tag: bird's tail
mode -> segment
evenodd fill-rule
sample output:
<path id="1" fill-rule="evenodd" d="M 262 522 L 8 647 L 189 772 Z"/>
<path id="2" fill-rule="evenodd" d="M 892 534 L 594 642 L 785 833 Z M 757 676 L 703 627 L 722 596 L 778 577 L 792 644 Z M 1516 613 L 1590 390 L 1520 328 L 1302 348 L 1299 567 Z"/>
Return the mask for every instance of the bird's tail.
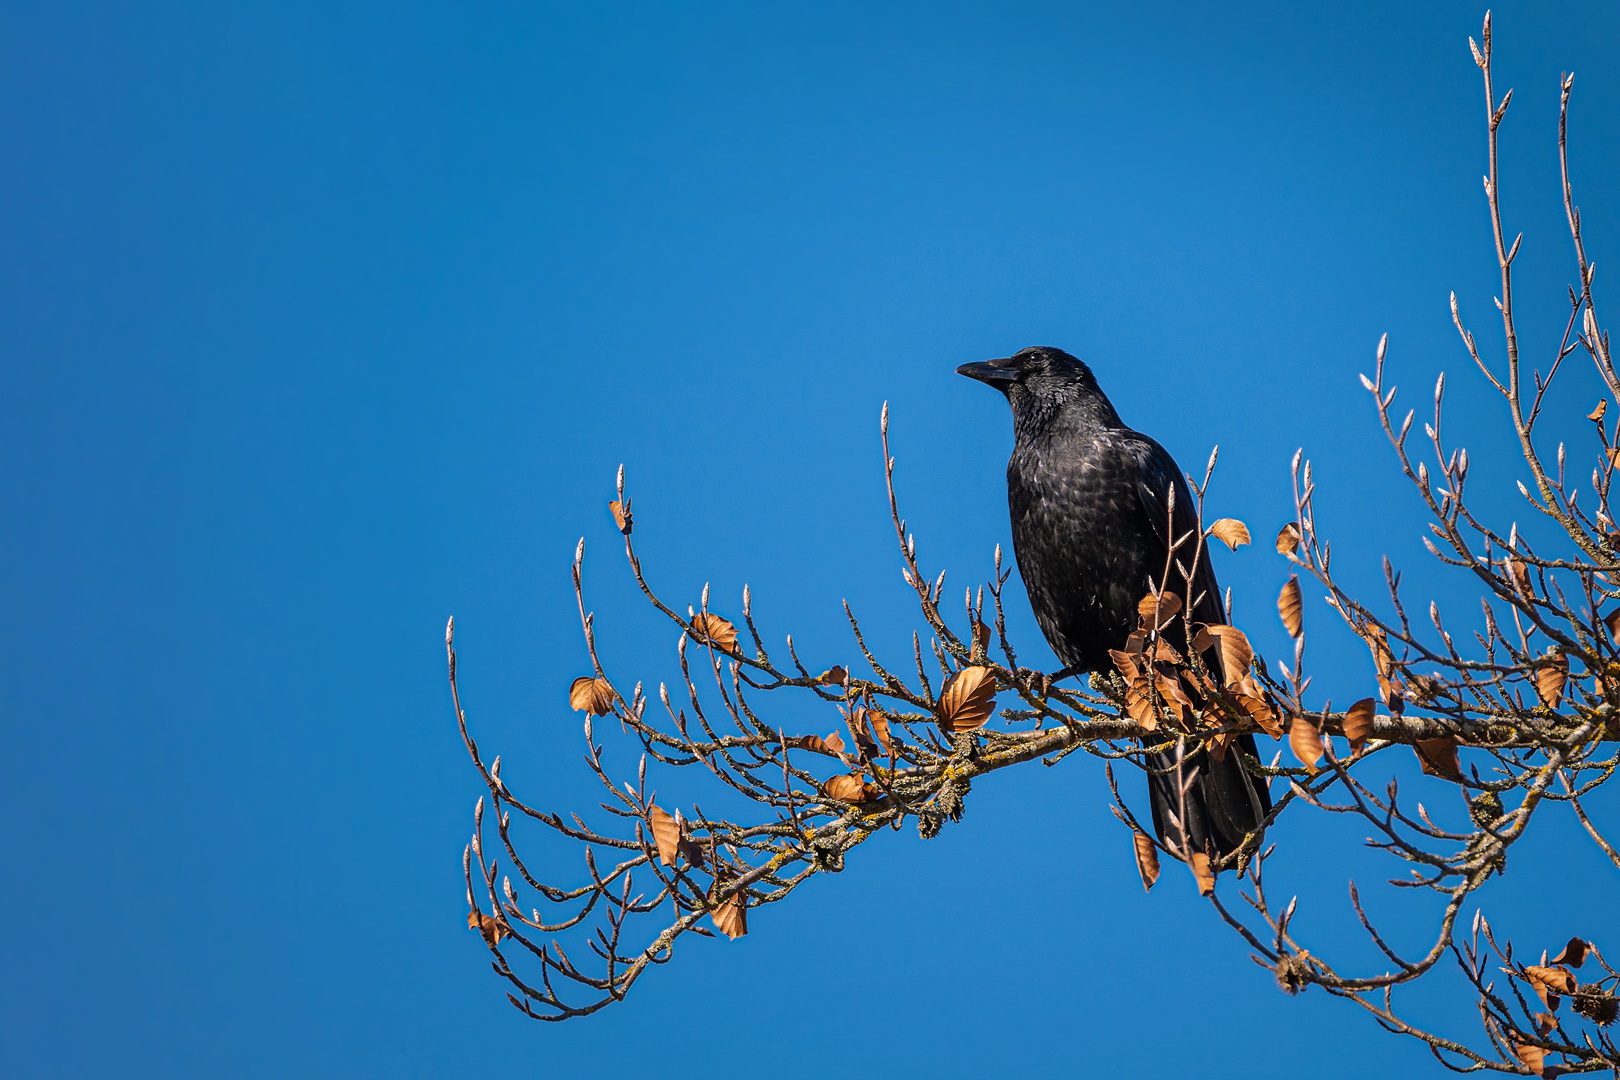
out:
<path id="1" fill-rule="evenodd" d="M 1149 771 L 1149 790 L 1154 828 L 1161 842 L 1184 858 L 1197 851 L 1224 857 L 1239 847 L 1248 835 L 1257 831 L 1272 806 L 1265 780 L 1246 771 L 1239 756 L 1254 758 L 1258 755 L 1252 734 L 1245 734 L 1228 747 L 1223 758 L 1217 759 L 1204 747 L 1178 747 L 1151 753 L 1144 759 Z"/>

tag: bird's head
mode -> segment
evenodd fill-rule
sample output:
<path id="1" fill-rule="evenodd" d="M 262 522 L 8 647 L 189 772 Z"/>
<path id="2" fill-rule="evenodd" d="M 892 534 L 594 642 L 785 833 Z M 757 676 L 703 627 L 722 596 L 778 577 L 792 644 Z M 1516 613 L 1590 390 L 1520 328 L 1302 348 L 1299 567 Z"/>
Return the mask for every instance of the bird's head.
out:
<path id="1" fill-rule="evenodd" d="M 983 382 L 1003 392 L 1008 398 L 1016 412 L 1024 403 L 1036 401 L 1056 403 L 1102 395 L 1092 371 L 1081 361 L 1063 350 L 1051 347 L 1028 347 L 1009 357 L 962 365 L 956 369 L 957 373 Z"/>

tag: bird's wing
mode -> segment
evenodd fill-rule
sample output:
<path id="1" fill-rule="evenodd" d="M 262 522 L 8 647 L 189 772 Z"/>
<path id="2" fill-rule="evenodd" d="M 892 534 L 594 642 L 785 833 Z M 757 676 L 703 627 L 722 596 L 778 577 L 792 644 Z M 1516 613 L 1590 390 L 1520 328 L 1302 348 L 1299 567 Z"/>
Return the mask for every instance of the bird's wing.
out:
<path id="1" fill-rule="evenodd" d="M 1184 591 L 1185 574 L 1191 571 L 1193 596 L 1189 600 L 1195 622 L 1225 623 L 1225 616 L 1219 586 L 1201 535 L 1196 507 L 1183 475 L 1168 451 L 1150 437 L 1133 432 L 1123 448 L 1136 458 L 1139 498 L 1152 528 L 1167 552 L 1174 549 L 1175 555 L 1167 585 L 1178 593 Z"/>

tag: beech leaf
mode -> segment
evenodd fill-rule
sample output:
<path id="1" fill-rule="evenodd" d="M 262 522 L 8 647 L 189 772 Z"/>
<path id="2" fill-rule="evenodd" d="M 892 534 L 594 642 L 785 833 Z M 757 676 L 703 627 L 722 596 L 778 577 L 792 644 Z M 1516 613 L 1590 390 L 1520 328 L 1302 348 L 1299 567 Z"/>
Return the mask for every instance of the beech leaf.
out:
<path id="1" fill-rule="evenodd" d="M 1461 778 L 1456 738 L 1449 736 L 1445 736 L 1437 739 L 1417 741 L 1413 747 L 1419 758 L 1421 768 L 1424 773 L 1451 780 L 1457 780 Z"/>
<path id="2" fill-rule="evenodd" d="M 681 830 L 674 817 L 656 805 L 652 805 L 649 809 L 650 827 L 662 866 L 673 866 L 680 852 L 682 835 Z"/>
<path id="3" fill-rule="evenodd" d="M 1529 1044 L 1514 1043 L 1515 1054 L 1523 1065 L 1532 1071 L 1534 1075 L 1544 1076 L 1544 1059 L 1547 1052 L 1543 1048 Z"/>
<path id="4" fill-rule="evenodd" d="M 611 713 L 616 694 L 612 686 L 605 680 L 589 676 L 583 676 L 574 680 L 570 688 L 569 697 L 570 707 L 575 710 L 584 711 L 589 715 L 606 715 Z"/>
<path id="5" fill-rule="evenodd" d="M 950 677 L 941 690 L 937 708 L 939 726 L 947 735 L 980 728 L 993 713 L 996 692 L 993 673 L 988 667 L 970 666 L 962 669 Z"/>
<path id="6" fill-rule="evenodd" d="M 1238 546 L 1252 542 L 1248 528 L 1242 521 L 1231 518 L 1223 518 L 1216 521 L 1206 530 L 1206 534 L 1222 541 L 1235 551 Z"/>
<path id="7" fill-rule="evenodd" d="M 1206 631 L 1214 643 L 1220 663 L 1220 670 L 1228 687 L 1234 686 L 1249 675 L 1253 662 L 1254 654 L 1252 646 L 1243 632 L 1233 626 L 1216 624 L 1207 627 Z"/>
<path id="8" fill-rule="evenodd" d="M 1149 593 L 1138 603 L 1139 624 L 1143 630 L 1152 630 L 1163 629 L 1180 611 L 1184 603 L 1179 595 L 1167 590 L 1156 595 Z"/>
<path id="9" fill-rule="evenodd" d="M 1286 555 L 1291 554 L 1297 550 L 1301 541 L 1301 535 L 1298 526 L 1293 523 L 1289 523 L 1280 530 L 1277 536 L 1275 545 L 1278 553 Z"/>
<path id="10" fill-rule="evenodd" d="M 633 522 L 632 514 L 628 503 L 622 503 L 615 499 L 608 504 L 617 526 L 623 534 L 628 535 L 632 532 Z"/>
<path id="11" fill-rule="evenodd" d="M 1318 765 L 1325 753 L 1319 730 L 1309 718 L 1301 715 L 1296 715 L 1291 718 L 1288 734 L 1291 748 L 1296 756 L 1313 775 L 1317 771 Z"/>
<path id="12" fill-rule="evenodd" d="M 503 937 L 509 935 L 510 931 L 501 920 L 496 917 L 474 910 L 469 912 L 467 922 L 470 929 L 478 930 L 490 948 L 496 948 Z"/>
<path id="13" fill-rule="evenodd" d="M 740 892 L 716 903 L 716 898 L 724 887 L 725 879 L 717 875 L 708 897 L 713 906 L 710 912 L 711 919 L 716 929 L 730 939 L 739 938 L 747 934 L 746 902 L 744 896 Z"/>
<path id="14" fill-rule="evenodd" d="M 1556 709 L 1560 702 L 1568 679 L 1569 669 L 1568 659 L 1562 654 L 1555 654 L 1542 660 L 1535 673 L 1535 685 L 1537 694 L 1543 705 L 1550 709 Z"/>
<path id="15" fill-rule="evenodd" d="M 1297 639 L 1302 631 L 1302 595 L 1298 577 L 1292 577 L 1283 587 L 1277 601 L 1279 614 L 1290 636 Z"/>
<path id="16" fill-rule="evenodd" d="M 727 620 L 713 614 L 703 613 L 694 617 L 692 621 L 692 637 L 701 643 L 712 645 L 716 650 L 733 655 L 741 655 L 738 646 L 738 633 L 734 625 Z"/>
<path id="17" fill-rule="evenodd" d="M 1189 861 L 1190 868 L 1195 878 L 1200 896 L 1208 897 L 1215 891 L 1216 875 L 1211 868 L 1211 860 L 1205 852 L 1193 852 Z"/>
<path id="18" fill-rule="evenodd" d="M 1607 399 L 1600 399 L 1597 405 L 1592 412 L 1586 418 L 1593 421 L 1601 421 L 1606 413 L 1607 403 Z"/>
<path id="19" fill-rule="evenodd" d="M 1133 841 L 1136 863 L 1145 891 L 1152 889 L 1160 874 L 1160 865 L 1157 850 L 1152 840 L 1144 834 L 1133 830 Z"/>
<path id="20" fill-rule="evenodd" d="M 845 751 L 845 745 L 841 736 L 835 731 L 824 737 L 812 735 L 786 737 L 783 741 L 784 746 L 832 756 L 839 756 Z"/>
<path id="21" fill-rule="evenodd" d="M 1561 952 L 1548 962 L 1552 964 L 1566 964 L 1575 968 L 1581 967 L 1584 962 L 1589 946 L 1588 942 L 1579 938 L 1572 937 Z"/>
<path id="22" fill-rule="evenodd" d="M 833 776 L 822 785 L 822 793 L 830 798 L 851 803 L 862 803 L 878 797 L 882 791 L 874 784 L 866 781 L 860 772 Z"/>
<path id="23" fill-rule="evenodd" d="M 972 654 L 978 656 L 986 656 L 988 651 L 991 638 L 991 628 L 981 620 L 974 619 L 972 629 Z"/>
<path id="24" fill-rule="evenodd" d="M 1373 731 L 1376 703 L 1374 699 L 1368 698 L 1357 702 L 1346 711 L 1343 723 L 1343 731 L 1351 746 L 1353 753 L 1360 754 Z"/>

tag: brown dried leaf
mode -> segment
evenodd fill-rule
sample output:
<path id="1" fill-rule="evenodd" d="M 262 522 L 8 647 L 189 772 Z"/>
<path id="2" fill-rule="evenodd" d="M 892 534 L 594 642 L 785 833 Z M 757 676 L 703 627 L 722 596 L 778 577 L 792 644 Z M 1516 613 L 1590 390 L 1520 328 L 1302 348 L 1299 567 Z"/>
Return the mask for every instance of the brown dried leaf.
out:
<path id="1" fill-rule="evenodd" d="M 1184 603 L 1179 595 L 1167 590 L 1157 595 L 1150 593 L 1138 603 L 1139 624 L 1143 630 L 1153 630 L 1162 629 L 1178 614 Z"/>
<path id="2" fill-rule="evenodd" d="M 892 753 L 887 718 L 879 710 L 858 707 L 845 718 L 854 739 L 864 759 L 873 759 L 881 755 Z"/>
<path id="3" fill-rule="evenodd" d="M 1209 896 L 1215 891 L 1216 874 L 1211 868 L 1211 862 L 1209 856 L 1203 852 L 1193 852 L 1189 861 L 1189 865 L 1195 878 L 1200 896 Z"/>
<path id="4" fill-rule="evenodd" d="M 716 899 L 726 883 L 724 877 L 717 876 L 711 888 L 708 898 L 712 906 L 710 917 L 716 929 L 730 939 L 739 938 L 747 934 L 746 899 L 740 892 L 716 903 Z"/>
<path id="5" fill-rule="evenodd" d="M 571 709 L 585 711 L 589 715 L 606 715 L 611 713 L 616 696 L 614 689 L 606 680 L 589 676 L 585 676 L 575 679 L 570 687 L 569 698 Z"/>
<path id="6" fill-rule="evenodd" d="M 842 738 L 836 731 L 825 737 L 810 735 L 786 737 L 782 743 L 789 748 L 806 750 L 831 756 L 840 756 L 846 748 Z"/>
<path id="7" fill-rule="evenodd" d="M 972 629 L 972 653 L 976 656 L 983 657 L 987 655 L 991 637 L 991 628 L 981 620 L 975 618 Z"/>
<path id="8" fill-rule="evenodd" d="M 822 793 L 829 798 L 852 803 L 863 803 L 881 795 L 881 789 L 875 784 L 866 781 L 860 772 L 833 776 L 822 785 Z"/>
<path id="9" fill-rule="evenodd" d="M 468 927 L 480 932 L 489 948 L 496 948 L 503 937 L 510 935 L 510 931 L 503 921 L 494 916 L 471 910 L 467 918 Z"/>
<path id="10" fill-rule="evenodd" d="M 1606 413 L 1607 403 L 1607 399 L 1600 399 L 1597 405 L 1594 409 L 1586 418 L 1592 421 L 1601 421 Z"/>
<path id="11" fill-rule="evenodd" d="M 1375 699 L 1369 698 L 1357 702 L 1346 711 L 1343 723 L 1343 731 L 1351 746 L 1353 753 L 1360 754 L 1373 732 L 1376 707 Z"/>
<path id="12" fill-rule="evenodd" d="M 1575 968 L 1581 967 L 1584 962 L 1590 944 L 1583 939 L 1572 937 L 1561 952 L 1550 960 L 1550 964 L 1565 964 Z"/>
<path id="13" fill-rule="evenodd" d="M 1219 659 L 1221 672 L 1228 687 L 1234 686 L 1249 675 L 1253 663 L 1254 651 L 1245 634 L 1234 626 L 1212 625 L 1207 628 L 1207 633 L 1213 641 Z"/>
<path id="14" fill-rule="evenodd" d="M 1280 530 L 1276 539 L 1276 549 L 1279 554 L 1291 554 L 1297 550 L 1301 541 L 1301 534 L 1297 524 L 1289 523 Z"/>
<path id="15" fill-rule="evenodd" d="M 1152 889 L 1160 874 L 1160 865 L 1157 850 L 1152 840 L 1144 834 L 1133 830 L 1133 841 L 1136 863 L 1145 891 Z"/>
<path id="16" fill-rule="evenodd" d="M 1298 638 L 1302 631 L 1302 595 L 1298 577 L 1290 578 L 1281 591 L 1277 603 L 1279 614 L 1291 637 Z"/>
<path id="17" fill-rule="evenodd" d="M 1543 659 L 1535 673 L 1535 685 L 1537 694 L 1543 705 L 1550 709 L 1556 709 L 1560 702 L 1569 676 L 1569 663 L 1567 657 L 1560 653 Z"/>
<path id="18" fill-rule="evenodd" d="M 1457 740 L 1449 735 L 1437 739 L 1417 741 L 1413 747 L 1419 758 L 1422 771 L 1427 774 L 1451 780 L 1461 780 L 1460 765 L 1457 749 Z"/>
<path id="19" fill-rule="evenodd" d="M 827 685 L 844 686 L 848 681 L 848 670 L 842 666 L 834 666 L 821 674 L 816 680 L 819 685 Z"/>
<path id="20" fill-rule="evenodd" d="M 1611 639 L 1620 640 L 1620 608 L 1617 608 L 1608 615 L 1604 617 L 1603 622 L 1609 632 Z"/>
<path id="21" fill-rule="evenodd" d="M 619 530 L 627 536 L 631 533 L 633 525 L 633 517 L 628 503 L 622 503 L 615 499 L 608 504 Z"/>
<path id="22" fill-rule="evenodd" d="M 1268 735 L 1274 738 L 1280 737 L 1284 731 L 1278 711 L 1272 701 L 1254 684 L 1254 680 L 1250 677 L 1235 696 L 1235 700 L 1251 721 Z"/>
<path id="23" fill-rule="evenodd" d="M 650 805 L 649 810 L 649 824 L 658 853 L 660 862 L 665 866 L 673 866 L 680 852 L 682 835 L 680 828 L 674 817 L 656 805 Z"/>
<path id="24" fill-rule="evenodd" d="M 1532 595 L 1529 571 L 1524 562 L 1518 559 L 1509 558 L 1506 562 L 1506 566 L 1516 587 L 1521 594 L 1527 597 Z"/>
<path id="25" fill-rule="evenodd" d="M 1567 968 L 1547 965 L 1526 966 L 1524 973 L 1530 984 L 1550 1011 L 1556 1011 L 1559 1006 L 1559 994 L 1574 994 L 1577 984 L 1573 975 Z"/>
<path id="26" fill-rule="evenodd" d="M 1538 1076 L 1544 1076 L 1544 1059 L 1547 1052 L 1543 1048 L 1528 1044 L 1514 1043 L 1515 1052 L 1520 1062 Z"/>
<path id="27" fill-rule="evenodd" d="M 941 690 L 937 710 L 939 725 L 947 735 L 980 728 L 993 714 L 996 691 L 993 672 L 987 667 L 971 666 L 962 669 L 950 677 Z"/>
<path id="28" fill-rule="evenodd" d="M 1206 531 L 1206 535 L 1212 536 L 1227 544 L 1233 551 L 1238 546 L 1251 543 L 1251 536 L 1245 524 L 1239 520 L 1230 518 L 1222 518 L 1213 523 Z"/>
<path id="29" fill-rule="evenodd" d="M 740 655 L 738 644 L 738 633 L 735 626 L 727 620 L 712 614 L 704 613 L 694 617 L 692 623 L 692 635 L 698 642 L 711 645 L 719 651 L 734 655 Z"/>
<path id="30" fill-rule="evenodd" d="M 1312 720 L 1304 716 L 1296 715 L 1291 718 L 1288 732 L 1290 745 L 1295 755 L 1313 775 L 1317 771 L 1318 765 L 1325 753 L 1320 732 Z"/>
<path id="31" fill-rule="evenodd" d="M 1368 645 L 1372 653 L 1382 700 L 1393 712 L 1400 713 L 1404 707 L 1404 688 L 1397 674 L 1395 661 L 1383 628 L 1375 624 L 1366 623 L 1354 629 Z"/>

